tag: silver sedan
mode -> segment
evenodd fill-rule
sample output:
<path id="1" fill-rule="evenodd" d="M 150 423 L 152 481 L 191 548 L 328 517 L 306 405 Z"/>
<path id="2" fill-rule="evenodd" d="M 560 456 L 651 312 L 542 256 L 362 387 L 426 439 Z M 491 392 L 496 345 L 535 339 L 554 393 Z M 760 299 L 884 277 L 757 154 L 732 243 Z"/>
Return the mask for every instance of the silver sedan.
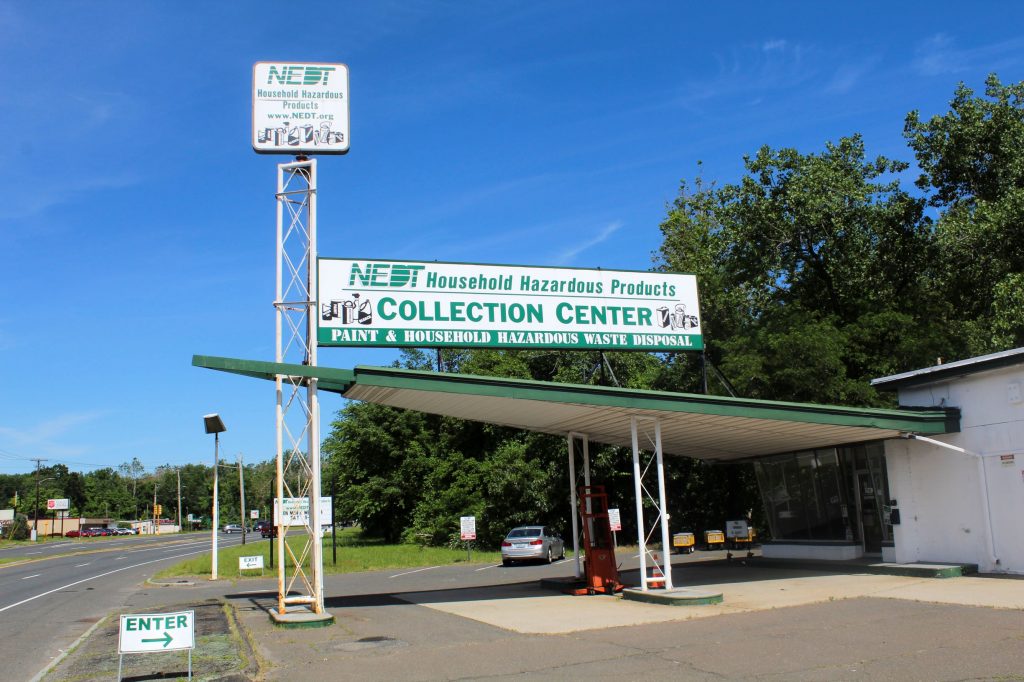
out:
<path id="1" fill-rule="evenodd" d="M 502 564 L 508 567 L 513 561 L 534 560 L 544 560 L 550 564 L 555 557 L 559 559 L 564 558 L 564 541 L 548 527 L 542 526 L 523 526 L 512 529 L 506 537 L 501 546 Z"/>

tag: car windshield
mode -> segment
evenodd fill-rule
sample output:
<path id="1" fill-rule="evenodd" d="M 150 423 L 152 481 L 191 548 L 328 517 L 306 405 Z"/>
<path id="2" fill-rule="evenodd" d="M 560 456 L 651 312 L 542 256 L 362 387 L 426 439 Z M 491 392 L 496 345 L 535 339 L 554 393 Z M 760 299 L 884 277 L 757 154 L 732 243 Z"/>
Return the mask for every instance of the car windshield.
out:
<path id="1" fill-rule="evenodd" d="M 510 538 L 515 538 L 540 537 L 542 528 L 537 527 L 535 528 L 517 528 L 510 531 L 507 537 Z"/>

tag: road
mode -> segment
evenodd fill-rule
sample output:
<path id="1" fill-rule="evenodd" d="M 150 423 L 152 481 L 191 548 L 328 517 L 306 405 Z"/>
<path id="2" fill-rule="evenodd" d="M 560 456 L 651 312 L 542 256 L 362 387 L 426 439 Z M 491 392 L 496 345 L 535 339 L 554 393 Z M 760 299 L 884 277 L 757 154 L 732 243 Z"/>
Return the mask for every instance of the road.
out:
<path id="1" fill-rule="evenodd" d="M 121 606 L 130 595 L 138 591 L 145 580 L 156 572 L 184 558 L 210 551 L 210 534 L 190 534 L 183 536 L 149 536 L 102 539 L 98 542 L 54 543 L 21 550 L 31 561 L 14 565 L 0 565 L 0 660 L 4 660 L 2 678 L 9 680 L 29 680 L 101 618 Z M 220 535 L 220 547 L 241 544 L 241 535 Z M 44 553 L 40 556 L 29 553 L 39 550 Z"/>

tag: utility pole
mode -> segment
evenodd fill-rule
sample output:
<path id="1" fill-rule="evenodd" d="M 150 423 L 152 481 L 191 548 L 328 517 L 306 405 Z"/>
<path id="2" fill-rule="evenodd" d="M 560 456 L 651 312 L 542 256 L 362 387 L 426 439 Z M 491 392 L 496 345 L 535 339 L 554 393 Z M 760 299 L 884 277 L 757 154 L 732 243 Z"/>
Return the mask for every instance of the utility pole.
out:
<path id="1" fill-rule="evenodd" d="M 156 535 L 158 526 L 157 525 L 157 484 L 155 480 L 154 482 L 153 505 L 152 509 L 153 515 L 153 534 Z"/>
<path id="2" fill-rule="evenodd" d="M 34 518 L 32 536 L 32 541 L 37 541 L 38 537 L 37 533 L 38 529 L 38 518 L 39 496 L 39 478 L 41 462 L 48 460 L 40 458 L 33 458 L 37 465 L 36 470 L 36 481 L 35 504 L 33 515 Z"/>
<path id="3" fill-rule="evenodd" d="M 237 462 L 239 478 L 240 498 L 240 510 L 242 534 L 242 545 L 246 544 L 246 514 L 245 505 L 244 482 L 243 453 L 239 452 Z"/>
<path id="4" fill-rule="evenodd" d="M 181 491 L 180 468 L 176 468 L 177 480 L 177 518 L 178 532 L 181 533 L 183 529 L 182 526 L 181 503 Z"/>

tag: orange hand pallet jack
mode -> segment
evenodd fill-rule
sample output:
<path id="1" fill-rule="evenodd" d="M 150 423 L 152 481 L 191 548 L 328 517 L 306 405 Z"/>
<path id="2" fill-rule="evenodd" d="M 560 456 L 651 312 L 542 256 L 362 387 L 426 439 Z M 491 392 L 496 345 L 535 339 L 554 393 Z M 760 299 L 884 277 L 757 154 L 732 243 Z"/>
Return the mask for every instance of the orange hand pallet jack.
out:
<path id="1" fill-rule="evenodd" d="M 563 590 L 569 594 L 579 595 L 600 593 L 605 594 L 615 594 L 623 589 L 619 576 L 615 555 L 613 539 L 608 518 L 608 500 L 603 485 L 580 486 L 579 493 L 580 512 L 583 522 L 584 579 L 582 584 L 576 583 Z"/>

